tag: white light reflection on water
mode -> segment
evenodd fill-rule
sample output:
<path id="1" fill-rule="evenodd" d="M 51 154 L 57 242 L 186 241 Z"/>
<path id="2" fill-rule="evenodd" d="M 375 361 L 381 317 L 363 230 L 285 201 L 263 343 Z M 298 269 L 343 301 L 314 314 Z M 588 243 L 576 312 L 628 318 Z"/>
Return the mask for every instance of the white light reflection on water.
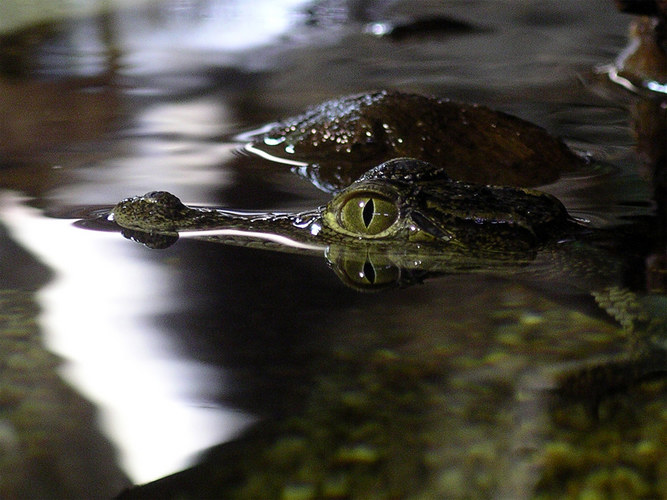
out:
<path id="1" fill-rule="evenodd" d="M 142 260 L 137 255 L 141 247 L 130 245 L 117 234 L 84 231 L 71 225 L 71 220 L 45 219 L 37 210 L 26 207 L 15 195 L 4 193 L 0 197 L 0 219 L 15 239 L 54 271 L 55 278 L 38 292 L 37 299 L 42 311 L 40 322 L 47 347 L 64 359 L 62 376 L 99 407 L 102 429 L 119 450 L 121 466 L 133 481 L 140 484 L 185 468 L 194 454 L 233 437 L 253 421 L 252 416 L 231 409 L 199 403 L 219 394 L 225 376 L 219 370 L 179 357 L 169 340 L 152 318 L 167 310 L 177 310 L 168 276 L 157 264 Z"/>
<path id="2" fill-rule="evenodd" d="M 228 171 L 221 166 L 235 157 L 238 145 L 218 140 L 218 136 L 226 132 L 225 125 L 234 121 L 224 102 L 207 99 L 192 99 L 174 103 L 159 103 L 137 111 L 135 120 L 127 129 L 120 133 L 114 146 L 113 155 L 77 169 L 68 169 L 68 174 L 73 176 L 74 181 L 64 182 L 49 192 L 49 198 L 57 205 L 97 205 L 103 203 L 113 204 L 121 199 L 156 190 L 170 191 L 193 203 L 210 200 L 215 190 L 229 185 L 232 181 Z"/>
<path id="3" fill-rule="evenodd" d="M 162 22 L 157 23 L 154 16 L 126 15 L 116 26 L 119 37 L 119 44 L 127 55 L 124 59 L 125 70 L 131 74 L 144 74 L 153 70 L 162 72 L 167 68 L 182 68 L 205 61 L 209 55 L 218 63 L 228 55 L 272 44 L 281 36 L 293 29 L 298 19 L 304 15 L 299 11 L 310 0 L 227 0 L 203 2 L 164 2 L 160 7 L 163 13 Z"/>

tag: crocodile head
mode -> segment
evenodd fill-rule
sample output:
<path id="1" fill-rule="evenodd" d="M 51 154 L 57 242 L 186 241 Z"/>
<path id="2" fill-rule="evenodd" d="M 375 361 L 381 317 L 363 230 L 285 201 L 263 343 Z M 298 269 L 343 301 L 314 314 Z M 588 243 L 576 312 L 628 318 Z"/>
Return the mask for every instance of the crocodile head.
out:
<path id="1" fill-rule="evenodd" d="M 446 262 L 453 268 L 488 266 L 492 262 L 515 262 L 526 258 L 542 245 L 559 237 L 570 223 L 566 210 L 556 198 L 541 192 L 522 188 L 475 185 L 452 180 L 442 169 L 425 162 L 408 158 L 399 158 L 384 163 L 370 170 L 349 186 L 334 196 L 328 204 L 310 211 L 297 213 L 243 213 L 224 210 L 187 207 L 171 193 L 155 192 L 124 200 L 114 207 L 111 218 L 131 237 L 153 247 L 164 247 L 174 242 L 179 236 L 213 240 L 225 243 L 309 253 L 324 253 L 337 272 L 348 275 L 350 269 L 359 268 L 366 278 L 371 275 L 378 279 L 382 268 L 406 268 L 419 261 L 422 269 L 431 261 Z"/>
<path id="2" fill-rule="evenodd" d="M 253 214 L 188 207 L 172 194 L 160 191 L 124 200 L 113 208 L 113 220 L 123 228 L 164 235 L 187 232 L 200 235 L 205 231 L 234 231 L 251 234 L 265 233 L 316 246 L 341 245 L 353 247 L 431 247 L 435 248 L 454 247 L 467 250 L 502 251 L 531 248 L 552 237 L 555 230 L 567 224 L 568 216 L 562 204 L 553 196 L 537 191 L 521 188 L 475 185 L 452 180 L 443 170 L 425 162 L 408 158 L 399 158 L 384 163 L 370 170 L 344 190 L 335 195 L 328 204 L 311 211 L 296 213 L 273 213 Z"/>

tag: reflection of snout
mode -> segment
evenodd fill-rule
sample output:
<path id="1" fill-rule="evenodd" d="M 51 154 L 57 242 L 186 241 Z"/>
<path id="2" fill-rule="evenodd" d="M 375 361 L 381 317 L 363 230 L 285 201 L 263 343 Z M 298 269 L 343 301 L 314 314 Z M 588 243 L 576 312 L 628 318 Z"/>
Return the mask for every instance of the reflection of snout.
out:
<path id="1" fill-rule="evenodd" d="M 149 248 L 158 250 L 165 249 L 173 245 L 179 238 L 178 233 L 168 234 L 158 234 L 128 229 L 122 229 L 121 234 L 126 238 L 144 245 Z"/>

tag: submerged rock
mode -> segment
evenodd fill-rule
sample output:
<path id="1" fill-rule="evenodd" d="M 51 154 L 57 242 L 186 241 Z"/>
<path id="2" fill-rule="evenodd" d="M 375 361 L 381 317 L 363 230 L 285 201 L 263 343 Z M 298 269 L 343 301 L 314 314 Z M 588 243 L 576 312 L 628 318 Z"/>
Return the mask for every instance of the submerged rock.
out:
<path id="1" fill-rule="evenodd" d="M 373 93 L 350 96 L 328 101 L 307 111 L 303 114 L 280 122 L 252 136 L 247 148 L 251 152 L 296 166 L 301 173 L 325 190 L 336 191 L 348 185 L 373 166 L 396 157 L 411 157 L 432 163 L 443 168 L 454 179 L 473 183 L 519 186 L 536 186 L 555 181 L 561 172 L 573 169 L 583 161 L 558 140 L 549 135 L 544 129 L 516 117 L 481 106 L 460 103 L 449 100 L 391 91 L 379 91 Z"/>

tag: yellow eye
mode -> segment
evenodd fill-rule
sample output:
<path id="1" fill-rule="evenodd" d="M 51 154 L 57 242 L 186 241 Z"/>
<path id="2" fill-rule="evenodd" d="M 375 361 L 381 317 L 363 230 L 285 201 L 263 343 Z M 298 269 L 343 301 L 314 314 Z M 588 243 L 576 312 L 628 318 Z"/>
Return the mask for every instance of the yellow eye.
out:
<path id="1" fill-rule="evenodd" d="M 395 284 L 400 280 L 400 271 L 396 266 L 385 259 L 368 257 L 364 262 L 354 259 L 344 260 L 338 263 L 339 266 L 338 273 L 346 284 L 355 288 L 362 289 L 368 289 L 384 287 Z"/>
<path id="2" fill-rule="evenodd" d="M 325 249 L 325 257 L 339 278 L 349 287 L 362 291 L 370 291 L 400 284 L 401 280 L 401 270 L 391 257 L 383 253 L 373 253 L 369 247 L 355 247 L 344 244 L 340 245 L 333 244 Z"/>
<path id="3" fill-rule="evenodd" d="M 379 197 L 373 193 L 361 193 L 349 198 L 342 206 L 339 217 L 339 222 L 342 227 L 347 230 L 362 235 L 376 235 L 384 231 L 393 225 L 398 217 L 398 211 L 396 205 L 392 202 L 386 199 Z"/>

